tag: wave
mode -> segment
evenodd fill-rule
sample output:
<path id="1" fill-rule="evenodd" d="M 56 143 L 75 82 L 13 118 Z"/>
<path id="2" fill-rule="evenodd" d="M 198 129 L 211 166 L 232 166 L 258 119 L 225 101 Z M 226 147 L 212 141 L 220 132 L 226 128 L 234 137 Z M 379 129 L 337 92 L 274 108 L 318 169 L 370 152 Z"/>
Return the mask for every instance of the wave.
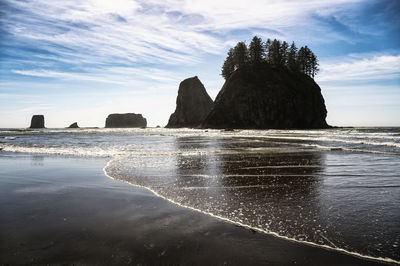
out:
<path id="1" fill-rule="evenodd" d="M 30 153 L 38 154 L 61 155 L 79 156 L 92 157 L 111 157 L 119 155 L 117 151 L 109 151 L 98 149 L 86 149 L 74 147 L 35 147 L 18 146 L 12 145 L 1 145 L 0 150 L 9 152 Z"/>
<path id="2" fill-rule="evenodd" d="M 368 153 L 376 154 L 389 155 L 400 155 L 400 151 L 391 151 L 364 149 L 356 148 L 352 148 L 344 146 L 332 146 L 316 144 L 298 144 L 307 147 L 313 147 L 317 148 L 321 150 L 330 151 L 345 151 L 349 152 Z"/>
<path id="3" fill-rule="evenodd" d="M 263 138 L 272 139 L 281 139 L 294 140 L 309 141 L 332 142 L 351 144 L 364 145 L 377 146 L 386 146 L 399 148 L 400 147 L 400 143 L 396 142 L 388 142 L 376 141 L 354 140 L 350 140 L 341 138 L 323 137 L 300 137 L 296 136 L 292 137 L 280 136 L 262 136 Z M 394 138 L 389 138 L 392 139 Z"/>
<path id="4" fill-rule="evenodd" d="M 338 247 L 332 243 L 326 236 L 320 235 L 329 242 L 332 246 L 317 243 L 309 241 L 301 240 L 283 235 L 278 232 L 276 232 L 253 226 L 250 225 L 243 222 L 235 221 L 226 217 L 220 215 L 187 205 L 181 203 L 171 198 L 169 198 L 161 194 L 157 191 L 154 188 L 137 184 L 113 177 L 113 174 L 108 171 L 110 165 L 117 159 L 111 159 L 106 165 L 103 169 L 104 174 L 111 179 L 121 181 L 137 187 L 145 189 L 153 193 L 154 195 L 181 207 L 198 212 L 223 221 L 246 228 L 250 229 L 254 231 L 270 235 L 293 242 L 304 244 L 312 246 L 326 249 L 336 251 L 360 258 L 369 260 L 382 262 L 386 263 L 399 264 L 400 266 L 400 261 L 385 257 L 376 257 L 359 253 L 357 252 L 347 250 L 343 248 Z"/>
<path id="5" fill-rule="evenodd" d="M 5 142 L 0 142 L 0 150 L 11 152 L 13 152 L 47 154 L 80 156 L 99 157 L 109 157 L 127 155 L 154 156 L 163 155 L 178 155 L 182 156 L 203 155 L 220 155 L 239 154 L 243 152 L 256 154 L 263 153 L 267 153 L 271 154 L 278 153 L 280 154 L 291 153 L 311 152 L 310 147 L 320 151 L 345 152 L 352 152 L 367 153 L 387 155 L 394 155 L 399 156 L 400 152 L 395 151 L 373 150 L 369 149 L 351 148 L 343 146 L 333 146 L 304 143 L 298 143 L 294 146 L 302 146 L 306 149 L 299 149 L 298 147 L 276 148 L 271 147 L 251 148 L 242 148 L 235 150 L 199 150 L 177 151 L 170 151 L 166 152 L 160 151 L 144 151 L 140 150 L 136 151 L 128 150 L 121 146 L 107 147 L 103 148 L 94 146 L 90 147 L 78 146 L 50 146 L 42 145 L 42 146 L 33 144 L 28 146 L 24 145 L 12 144 L 8 141 L 13 141 L 16 139 L 12 138 Z M 287 165 L 285 166 L 269 166 L 263 168 L 294 168 L 298 167 L 309 168 L 314 167 L 309 165 L 307 166 Z M 77 143 L 81 145 L 86 143 Z M 250 167 L 246 169 L 254 169 Z M 257 167 L 261 169 L 262 167 Z"/>

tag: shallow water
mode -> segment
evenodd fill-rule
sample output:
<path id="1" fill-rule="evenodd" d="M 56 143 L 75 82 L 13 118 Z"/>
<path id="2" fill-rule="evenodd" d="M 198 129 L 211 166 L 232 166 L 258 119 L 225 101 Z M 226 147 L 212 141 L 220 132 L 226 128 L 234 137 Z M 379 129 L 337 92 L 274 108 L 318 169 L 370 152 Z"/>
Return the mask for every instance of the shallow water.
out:
<path id="1" fill-rule="evenodd" d="M 110 157 L 110 161 L 105 169 L 108 176 L 150 189 L 159 195 L 178 204 L 196 209 L 215 216 L 262 231 L 297 240 L 330 247 L 377 258 L 388 258 L 399 261 L 400 223 L 400 128 L 362 128 L 301 131 L 267 130 L 263 131 L 249 130 L 230 132 L 222 132 L 218 130 L 162 129 L 134 129 L 42 130 L 28 131 L 0 130 L 0 147 L 7 151 Z"/>

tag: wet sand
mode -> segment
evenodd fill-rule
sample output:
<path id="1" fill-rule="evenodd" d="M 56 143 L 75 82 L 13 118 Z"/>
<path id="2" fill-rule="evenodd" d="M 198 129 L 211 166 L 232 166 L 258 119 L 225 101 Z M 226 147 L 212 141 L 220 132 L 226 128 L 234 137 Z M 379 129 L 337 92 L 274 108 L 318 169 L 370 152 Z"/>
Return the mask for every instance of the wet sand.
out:
<path id="1" fill-rule="evenodd" d="M 102 170 L 108 159 L 94 159 L 56 156 L 29 155 L 0 152 L 0 265 L 19 265 L 23 264 L 36 265 L 50 264 L 101 265 L 274 265 L 378 265 L 376 261 L 370 261 L 333 251 L 284 240 L 273 236 L 259 233 L 174 205 L 155 196 L 149 191 L 121 182 L 112 180 L 105 176 Z"/>

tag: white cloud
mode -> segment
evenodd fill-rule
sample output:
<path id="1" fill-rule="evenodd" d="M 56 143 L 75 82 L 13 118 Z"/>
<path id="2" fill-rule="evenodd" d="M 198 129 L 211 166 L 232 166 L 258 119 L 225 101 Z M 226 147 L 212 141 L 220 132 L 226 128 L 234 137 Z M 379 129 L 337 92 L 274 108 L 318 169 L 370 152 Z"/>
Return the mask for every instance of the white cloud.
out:
<path id="1" fill-rule="evenodd" d="M 98 83 L 106 83 L 122 85 L 127 85 L 127 86 L 136 84 L 140 81 L 168 83 L 175 82 L 177 78 L 179 79 L 183 78 L 179 75 L 177 75 L 172 72 L 156 68 L 144 67 L 139 68 L 127 67 L 108 67 L 110 68 L 85 69 L 81 72 L 65 72 L 42 69 L 26 70 L 10 70 L 14 73 L 27 76 L 39 77 L 54 78 L 65 80 L 82 81 L 90 81 Z"/>
<path id="2" fill-rule="evenodd" d="M 276 32 L 294 30 L 309 23 L 313 14 L 329 15 L 347 9 L 353 4 L 363 0 L 344 0 L 334 1 L 304 0 L 300 1 L 254 0 L 250 3 L 240 0 L 225 1 L 217 0 L 196 1 L 192 0 L 181 1 L 171 0 L 166 1 L 156 0 L 143 1 L 123 0 L 91 0 L 49 1 L 45 0 L 27 1 L 8 0 L 23 11 L 23 13 L 8 14 L 8 24 L 18 38 L 39 42 L 42 48 L 60 56 L 60 59 L 67 58 L 75 59 L 75 63 L 107 63 L 111 62 L 127 64 L 139 62 L 170 64 L 195 64 L 202 60 L 203 54 L 221 54 L 230 41 L 213 35 L 217 33 L 224 35 L 231 30 L 258 28 L 273 28 Z"/>
<path id="3" fill-rule="evenodd" d="M 322 82 L 335 81 L 339 82 L 346 81 L 381 80 L 396 79 L 400 80 L 400 55 L 354 55 L 347 58 L 340 58 L 344 61 L 335 60 L 335 62 L 321 62 L 321 73 L 316 78 L 317 81 Z"/>
<path id="4" fill-rule="evenodd" d="M 266 29 L 272 29 L 272 36 L 279 38 L 280 32 L 298 32 L 298 29 L 312 23 L 313 15 L 327 16 L 341 12 L 350 12 L 355 4 L 365 0 L 339 0 L 335 1 L 301 0 L 294 3 L 290 0 L 254 0 L 250 3 L 240 0 L 225 1 L 219 0 L 196 1 L 192 0 L 72 0 L 66 1 L 28 0 L 24 1 L 8 0 L 10 4 L 18 8 L 18 12 L 8 12 L 3 19 L 8 30 L 19 40 L 31 46 L 40 48 L 43 52 L 27 54 L 24 60 L 29 56 L 29 63 L 21 62 L 23 69 L 14 68 L 13 72 L 17 74 L 40 77 L 58 78 L 62 80 L 71 79 L 117 84 L 126 84 L 132 81 L 132 74 L 137 78 L 153 80 L 165 81 L 173 77 L 177 77 L 177 73 L 159 73 L 156 68 L 195 66 L 207 60 L 207 55 L 224 55 L 227 47 L 239 40 L 233 40 L 228 31 L 241 29 L 253 31 L 255 35 Z M 142 65 L 152 65 L 148 72 L 143 69 Z M 60 66 L 69 65 L 68 69 Z"/>
<path id="5" fill-rule="evenodd" d="M 87 9 L 91 9 L 96 11 L 97 12 L 106 14 L 111 13 L 115 13 L 123 15 L 132 13 L 133 12 L 139 8 L 139 6 L 135 1 L 125 0 L 90 0 L 87 4 Z"/>

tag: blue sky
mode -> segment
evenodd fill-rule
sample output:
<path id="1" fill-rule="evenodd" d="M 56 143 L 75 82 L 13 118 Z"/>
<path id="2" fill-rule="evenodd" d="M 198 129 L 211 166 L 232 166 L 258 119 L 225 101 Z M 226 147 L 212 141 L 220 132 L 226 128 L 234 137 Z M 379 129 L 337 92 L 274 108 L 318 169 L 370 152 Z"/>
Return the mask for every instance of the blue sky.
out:
<path id="1" fill-rule="evenodd" d="M 186 0 L 73 0 L 65 1 L 51 0 L 0 0 L 0 127 L 28 127 L 32 114 L 45 114 L 47 127 L 64 127 L 76 121 L 81 126 L 104 126 L 106 116 L 111 113 L 133 112 L 144 114 L 150 126 L 165 125 L 174 109 L 179 82 L 186 78 L 197 75 L 205 86 L 211 97 L 215 98 L 224 81 L 219 72 L 228 49 L 240 41 L 249 41 L 256 34 L 263 39 L 276 38 L 290 42 L 295 41 L 298 46 L 308 45 L 319 58 L 321 71 L 316 79 L 322 90 L 328 110 L 328 124 L 340 126 L 400 126 L 400 15 L 400 0 L 338 0 L 334 1 L 308 0 L 275 0 L 231 1 L 207 0 L 202 1 Z"/>

